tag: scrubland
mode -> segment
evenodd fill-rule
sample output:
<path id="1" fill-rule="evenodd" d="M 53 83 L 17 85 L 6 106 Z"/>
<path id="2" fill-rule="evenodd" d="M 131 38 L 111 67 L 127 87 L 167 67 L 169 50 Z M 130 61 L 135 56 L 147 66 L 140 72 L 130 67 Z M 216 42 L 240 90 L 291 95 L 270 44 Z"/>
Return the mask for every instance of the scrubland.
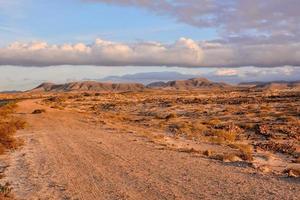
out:
<path id="1" fill-rule="evenodd" d="M 16 105 L 10 104 L 1 108 L 1 148 L 3 153 L 16 149 L 22 143 L 14 137 L 15 131 L 24 128 L 25 122 L 15 116 L 22 116 L 27 124 L 25 129 L 17 132 L 17 136 L 23 140 L 22 148 L 10 154 L 10 165 L 5 171 L 0 189 L 4 195 L 11 194 L 17 199 L 169 199 L 295 199 L 299 196 L 300 154 L 300 92 L 296 90 L 255 90 L 247 88 L 227 89 L 185 90 L 150 89 L 136 92 L 59 92 L 25 93 L 13 95 L 8 99 L 20 99 L 15 115 Z"/>
<path id="2" fill-rule="evenodd" d="M 202 154 L 210 158 L 228 162 L 243 162 L 263 173 L 267 172 L 279 175 L 298 176 L 299 172 L 300 140 L 300 92 L 283 90 L 271 91 L 251 91 L 247 89 L 225 91 L 221 90 L 179 91 L 175 90 L 152 90 L 140 92 L 106 93 L 70 93 L 46 98 L 42 103 L 57 109 L 69 109 L 91 114 L 94 123 L 108 124 L 117 129 L 132 131 L 149 138 L 154 142 L 161 144 L 164 148 L 179 151 Z"/>
<path id="3" fill-rule="evenodd" d="M 2 104 L 0 107 L 0 155 L 1 155 L 10 150 L 14 150 L 18 148 L 18 147 L 22 145 L 22 141 L 18 140 L 14 136 L 17 130 L 23 129 L 25 126 L 25 121 L 13 115 L 15 112 L 17 107 L 16 103 L 8 103 L 6 104 Z M 10 199 L 10 193 L 11 189 L 9 183 L 7 183 L 3 185 L 0 185 L 0 199 Z M 0 174 L 1 178 L 2 178 L 4 170 L 2 168 Z"/>

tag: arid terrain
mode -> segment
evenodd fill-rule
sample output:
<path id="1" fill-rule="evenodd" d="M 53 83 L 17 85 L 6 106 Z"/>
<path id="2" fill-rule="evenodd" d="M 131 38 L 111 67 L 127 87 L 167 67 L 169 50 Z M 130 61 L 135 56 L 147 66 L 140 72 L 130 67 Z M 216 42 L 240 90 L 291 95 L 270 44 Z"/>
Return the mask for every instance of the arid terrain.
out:
<path id="1" fill-rule="evenodd" d="M 12 115 L 27 122 L 25 128 L 16 132 L 15 138 L 23 142 L 23 146 L 10 150 L 1 156 L 2 184 L 9 183 L 12 197 L 18 199 L 147 199 L 300 199 L 300 91 L 298 85 L 262 84 L 255 86 L 232 87 L 226 84 L 206 82 L 207 80 L 194 79 L 186 82 L 178 81 L 162 84 L 156 83 L 146 87 L 139 85 L 115 85 L 80 84 L 54 85 L 49 83 L 43 84 L 34 90 L 18 94 L 0 94 L 0 99 L 18 99 L 16 112 Z"/>

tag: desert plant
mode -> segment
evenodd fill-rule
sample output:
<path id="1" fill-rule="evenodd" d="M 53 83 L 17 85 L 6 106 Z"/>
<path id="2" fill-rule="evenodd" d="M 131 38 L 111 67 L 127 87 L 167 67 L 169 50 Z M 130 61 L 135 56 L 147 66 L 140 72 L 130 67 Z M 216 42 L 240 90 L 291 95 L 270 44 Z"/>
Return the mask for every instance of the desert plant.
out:
<path id="1" fill-rule="evenodd" d="M 228 131 L 224 130 L 220 130 L 216 129 L 218 130 L 213 130 L 208 134 L 210 135 L 218 141 L 223 142 L 221 141 L 228 142 L 233 142 L 235 141 L 237 136 L 235 132 Z"/>
<path id="2" fill-rule="evenodd" d="M 240 152 L 240 157 L 244 160 L 249 160 L 249 161 L 253 160 L 253 154 L 252 156 L 253 150 L 253 149 L 252 145 L 244 144 L 231 144 L 230 146 L 233 148 L 238 149 Z"/>
<path id="3" fill-rule="evenodd" d="M 287 177 L 298 178 L 300 177 L 300 168 L 291 168 L 284 170 L 284 174 L 285 173 L 289 176 Z"/>
<path id="4" fill-rule="evenodd" d="M 216 126 L 221 124 L 223 122 L 221 120 L 217 119 L 212 119 L 206 123 L 211 126 Z"/>
<path id="5" fill-rule="evenodd" d="M 16 118 L 11 116 L 11 115 L 14 111 L 16 107 L 16 105 L 6 105 L 8 106 L 1 107 L 0 110 L 0 154 L 5 152 L 6 149 L 14 149 L 18 147 L 21 143 L 21 142 L 13 137 L 13 136 L 16 131 L 24 128 L 26 124 L 22 119 Z"/>
<path id="6" fill-rule="evenodd" d="M 293 154 L 296 150 L 296 148 L 294 144 L 290 143 L 279 143 L 271 141 L 263 143 L 257 143 L 256 146 L 268 151 L 278 152 L 280 153 L 289 154 Z"/>
<path id="7" fill-rule="evenodd" d="M 0 199 L 8 199 L 9 195 L 10 196 L 12 188 L 11 187 L 9 183 L 5 183 L 4 185 L 0 184 Z"/>
<path id="8" fill-rule="evenodd" d="M 44 109 L 36 109 L 31 113 L 34 114 L 41 114 L 46 112 L 46 110 Z"/>

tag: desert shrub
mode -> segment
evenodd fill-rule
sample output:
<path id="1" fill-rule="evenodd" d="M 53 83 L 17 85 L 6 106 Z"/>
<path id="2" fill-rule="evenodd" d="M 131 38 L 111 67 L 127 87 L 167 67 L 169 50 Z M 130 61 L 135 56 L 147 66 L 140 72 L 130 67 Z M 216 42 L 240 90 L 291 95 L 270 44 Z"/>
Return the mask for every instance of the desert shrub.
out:
<path id="1" fill-rule="evenodd" d="M 213 155 L 215 153 L 211 150 L 207 150 L 203 152 L 203 156 L 204 155 L 209 157 Z"/>
<path id="2" fill-rule="evenodd" d="M 34 114 L 41 114 L 46 112 L 46 110 L 44 109 L 36 109 L 31 113 Z"/>
<path id="3" fill-rule="evenodd" d="M 206 123 L 209 125 L 215 127 L 216 126 L 220 126 L 218 125 L 222 124 L 222 121 L 218 119 L 212 119 Z"/>
<path id="4" fill-rule="evenodd" d="M 167 114 L 165 117 L 166 120 L 171 120 L 169 119 L 177 118 L 177 117 L 176 113 L 169 113 L 171 114 Z"/>
<path id="5" fill-rule="evenodd" d="M 244 160 L 249 160 L 249 161 L 253 160 L 253 154 L 252 156 L 253 149 L 252 145 L 244 144 L 231 144 L 230 146 L 233 148 L 238 149 L 240 152 L 240 157 Z"/>
<path id="6" fill-rule="evenodd" d="M 89 97 L 93 95 L 90 93 L 85 92 L 86 93 L 83 93 L 84 98 L 85 97 Z"/>
<path id="7" fill-rule="evenodd" d="M 59 96 L 55 96 L 53 97 L 48 98 L 44 101 L 48 102 L 53 103 L 62 103 L 66 101 L 66 97 Z"/>
<path id="8" fill-rule="evenodd" d="M 286 143 L 279 143 L 271 141 L 269 141 L 265 143 L 257 143 L 256 146 L 262 148 L 263 150 L 276 152 L 280 153 L 289 154 L 293 154 L 296 150 L 296 148 L 294 144 Z"/>
<path id="9" fill-rule="evenodd" d="M 16 131 L 24 128 L 26 123 L 22 120 L 18 118 L 11 116 L 11 114 L 15 111 L 16 105 L 10 104 L 0 108 L 0 154 L 4 153 L 6 149 L 14 149 L 18 147 L 21 143 L 20 141 L 15 139 L 13 136 Z"/>
<path id="10" fill-rule="evenodd" d="M 256 134 L 262 135 L 263 136 L 267 138 L 274 137 L 273 131 L 269 125 L 265 124 L 261 125 L 257 124 L 255 127 L 255 130 Z"/>
<path id="11" fill-rule="evenodd" d="M 178 123 L 173 123 L 168 126 L 168 130 L 175 135 L 182 134 L 187 134 L 191 132 L 191 131 L 188 125 L 184 122 L 176 122 Z"/>
<path id="12" fill-rule="evenodd" d="M 208 127 L 204 124 L 198 122 L 194 122 L 196 123 L 193 123 L 192 130 L 192 132 L 195 132 L 199 134 L 203 135 L 208 131 Z"/>
<path id="13" fill-rule="evenodd" d="M 115 110 L 115 109 L 117 105 L 113 103 L 106 103 L 104 104 L 103 104 L 100 106 L 101 110 L 106 111 Z"/>
<path id="14" fill-rule="evenodd" d="M 17 106 L 16 103 L 9 103 L 5 105 L 0 107 L 0 117 L 3 118 L 7 117 L 8 115 L 13 113 Z"/>
<path id="15" fill-rule="evenodd" d="M 4 185 L 0 184 L 0 199 L 6 200 L 7 198 L 7 200 L 11 198 L 8 197 L 10 197 L 12 188 L 11 187 L 9 183 L 5 183 Z"/>
<path id="16" fill-rule="evenodd" d="M 253 123 L 245 122 L 243 123 L 239 123 L 239 126 L 243 129 L 252 131 L 253 129 L 254 131 L 257 125 Z"/>
<path id="17" fill-rule="evenodd" d="M 224 130 L 220 130 L 216 129 L 218 130 L 213 130 L 207 135 L 212 136 L 212 141 L 214 141 L 218 143 L 227 142 L 234 142 L 236 140 L 237 134 L 234 132 Z"/>
<path id="18" fill-rule="evenodd" d="M 287 177 L 298 178 L 300 177 L 300 168 L 289 168 L 285 170 L 284 169 L 284 173 L 285 173 L 289 176 Z"/>

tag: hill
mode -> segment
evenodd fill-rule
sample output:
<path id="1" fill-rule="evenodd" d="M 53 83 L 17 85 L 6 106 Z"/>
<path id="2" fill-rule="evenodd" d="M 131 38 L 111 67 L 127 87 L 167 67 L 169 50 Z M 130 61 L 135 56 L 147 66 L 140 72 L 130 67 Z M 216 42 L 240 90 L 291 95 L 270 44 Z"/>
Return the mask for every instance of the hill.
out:
<path id="1" fill-rule="evenodd" d="M 231 86 L 225 83 L 220 83 L 212 82 L 207 79 L 203 78 L 192 78 L 194 79 L 182 80 L 178 80 L 166 82 L 155 82 L 148 85 L 146 86 L 149 88 L 161 88 L 176 89 L 180 90 L 199 89 L 221 89 L 226 88 Z"/>
<path id="2" fill-rule="evenodd" d="M 144 89 L 145 87 L 144 85 L 137 83 L 109 83 L 99 82 L 89 81 L 86 81 L 82 82 L 75 82 L 63 84 L 43 83 L 29 92 L 60 92 L 81 91 L 96 91 L 100 92 L 105 91 L 107 92 L 112 91 L 139 91 Z"/>
<path id="3" fill-rule="evenodd" d="M 292 82 L 286 81 L 274 81 L 270 82 L 257 82 L 241 83 L 238 85 L 242 86 L 246 86 L 254 88 L 252 89 L 269 90 L 275 90 L 292 89 L 300 89 L 300 81 L 290 81 Z"/>

